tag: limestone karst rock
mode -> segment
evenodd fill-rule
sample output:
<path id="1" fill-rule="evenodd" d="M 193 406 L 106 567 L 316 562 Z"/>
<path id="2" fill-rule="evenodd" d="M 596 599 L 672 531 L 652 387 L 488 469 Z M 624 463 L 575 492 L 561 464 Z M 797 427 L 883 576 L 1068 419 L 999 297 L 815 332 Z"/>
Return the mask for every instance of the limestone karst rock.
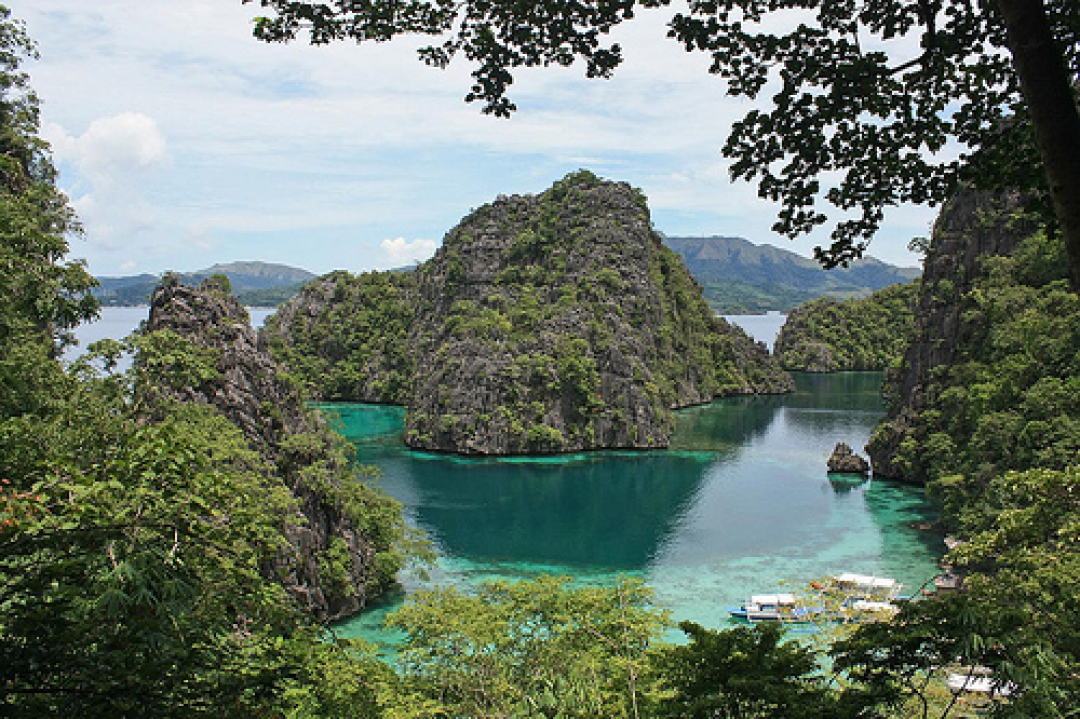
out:
<path id="1" fill-rule="evenodd" d="M 353 478 L 331 432 L 305 406 L 304 400 L 268 353 L 257 348 L 257 337 L 243 306 L 210 278 L 198 288 L 187 287 L 172 276 L 154 291 L 145 332 L 168 330 L 216 357 L 217 378 L 191 386 L 154 387 L 148 391 L 165 393 L 180 401 L 212 405 L 238 427 L 267 464 L 266 482 L 283 482 L 295 498 L 297 515 L 282 525 L 289 546 L 266 571 L 281 581 L 299 605 L 323 621 L 351 615 L 362 608 L 370 595 L 378 592 L 393 578 L 375 571 L 376 555 L 392 553 L 384 538 L 374 537 L 363 528 L 363 518 L 350 511 L 350 492 L 374 491 L 360 486 Z M 372 494 L 371 507 L 384 501 L 392 511 L 394 500 Z"/>
<path id="2" fill-rule="evenodd" d="M 1028 198 L 1019 192 L 996 193 L 965 188 L 942 208 L 934 228 L 916 305 L 914 333 L 899 368 L 887 374 L 885 394 L 892 398 L 887 419 L 876 429 L 866 448 L 877 475 L 918 483 L 927 481 L 927 468 L 918 463 L 897 460 L 902 445 L 926 442 L 925 430 L 920 428 L 919 416 L 929 405 L 928 391 L 936 374 L 948 370 L 969 348 L 970 339 L 964 331 L 964 314 L 971 306 L 970 294 L 977 281 L 987 276 L 988 260 L 993 257 L 1010 255 L 1034 230 L 1035 224 L 1022 213 Z"/>
<path id="3" fill-rule="evenodd" d="M 843 442 L 838 442 L 827 462 L 827 468 L 830 473 L 847 474 L 867 474 L 870 470 L 870 466 L 866 459 L 854 452 L 850 446 Z"/>
<path id="4" fill-rule="evenodd" d="M 793 380 L 775 364 L 765 347 L 712 313 L 679 257 L 664 246 L 652 226 L 644 196 L 626 184 L 602 180 L 587 172 L 573 173 L 540 195 L 501 197 L 471 213 L 448 233 L 435 257 L 407 276 L 371 274 L 355 278 L 340 273 L 313 283 L 267 324 L 266 342 L 322 396 L 329 398 L 402 403 L 407 407 L 406 444 L 417 449 L 484 455 L 563 452 L 608 448 L 655 448 L 667 446 L 674 426 L 672 409 L 707 402 L 720 395 L 790 392 Z M 338 388 L 351 385 L 357 389 L 351 396 Z"/>

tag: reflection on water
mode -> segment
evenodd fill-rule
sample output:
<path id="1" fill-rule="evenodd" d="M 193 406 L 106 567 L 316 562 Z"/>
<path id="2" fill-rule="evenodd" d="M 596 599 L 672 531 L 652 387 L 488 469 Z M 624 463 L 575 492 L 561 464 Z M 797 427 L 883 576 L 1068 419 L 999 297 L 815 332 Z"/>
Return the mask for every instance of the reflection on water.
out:
<path id="1" fill-rule="evenodd" d="M 649 561 L 672 521 L 700 485 L 708 464 L 695 457 L 671 454 L 651 456 L 609 456 L 560 464 L 507 464 L 496 462 L 447 462 L 436 458 L 415 462 L 409 469 L 409 479 L 421 501 L 414 509 L 418 523 L 429 530 L 444 552 L 476 562 L 507 563 L 519 562 L 562 567 L 566 571 L 583 568 L 617 571 L 639 570 Z"/>
<path id="2" fill-rule="evenodd" d="M 740 603 L 748 593 L 770 591 L 846 570 L 895 576 L 913 589 L 933 575 L 941 541 L 918 528 L 929 512 L 919 489 L 860 478 L 829 477 L 824 464 L 837 440 L 861 448 L 882 411 L 879 373 L 797 376 L 798 391 L 788 396 L 731 398 L 679 412 L 672 451 L 595 453 L 543 459 L 477 460 L 408 452 L 402 445 L 400 408 L 328 404 L 323 411 L 335 415 L 362 462 L 381 469 L 380 485 L 404 504 L 410 520 L 430 534 L 441 556 L 432 581 L 463 584 L 542 571 L 571 575 L 584 581 L 612 581 L 620 574 L 642 575 L 676 617 L 715 627 L 727 620 L 722 607 Z M 344 630 L 367 633 L 378 615 L 351 621 Z M 409 589 L 426 584 L 415 577 L 405 577 Z"/>

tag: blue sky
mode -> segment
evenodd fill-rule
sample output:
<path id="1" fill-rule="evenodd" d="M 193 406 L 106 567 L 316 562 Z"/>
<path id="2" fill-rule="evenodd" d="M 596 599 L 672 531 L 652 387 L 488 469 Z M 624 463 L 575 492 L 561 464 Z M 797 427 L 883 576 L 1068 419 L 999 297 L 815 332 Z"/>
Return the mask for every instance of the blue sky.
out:
<path id="1" fill-rule="evenodd" d="M 427 258 L 463 215 L 503 194 L 540 192 L 567 173 L 583 168 L 642 189 L 649 199 L 655 227 L 668 235 L 734 235 L 781 246 L 807 256 L 823 237 L 789 241 L 770 232 L 776 208 L 756 198 L 752 185 L 731 182 L 719 150 L 730 124 L 752 107 L 746 100 L 725 97 L 723 82 L 707 74 L 707 58 L 664 38 L 663 15 L 648 14 L 618 30 L 628 58 L 611 81 L 585 80 L 581 67 L 520 72 L 512 92 L 520 110 L 510 121 L 487 117 L 462 100 L 471 79 L 464 63 L 443 71 L 421 65 L 409 40 L 374 46 L 267 45 L 251 37 L 251 23 L 259 8 L 233 0 L 12 0 L 11 9 L 38 42 L 41 60 L 28 63 L 32 83 L 43 102 L 43 130 L 86 232 L 72 242 L 72 257 L 86 258 L 92 273 L 103 276 L 202 269 L 216 262 L 259 260 L 285 263 L 314 271 L 386 269 Z M 912 237 L 927 235 L 935 211 L 920 206 L 893 209 L 869 254 L 903 266 L 919 263 L 905 248 Z"/>

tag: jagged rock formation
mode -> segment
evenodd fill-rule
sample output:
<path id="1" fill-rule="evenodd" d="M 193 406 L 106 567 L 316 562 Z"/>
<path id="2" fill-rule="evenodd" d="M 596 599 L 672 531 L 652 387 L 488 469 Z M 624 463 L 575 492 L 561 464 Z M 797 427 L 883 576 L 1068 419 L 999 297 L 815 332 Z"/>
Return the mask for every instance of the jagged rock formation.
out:
<path id="1" fill-rule="evenodd" d="M 268 465 L 267 482 L 283 482 L 295 498 L 298 515 L 282 525 L 290 547 L 267 571 L 280 580 L 299 603 L 320 620 L 346 617 L 362 608 L 369 594 L 380 592 L 393 578 L 393 571 L 376 570 L 378 553 L 384 562 L 391 551 L 389 536 L 378 536 L 365 529 L 365 518 L 357 513 L 357 500 L 368 502 L 368 511 L 401 512 L 394 502 L 360 483 L 349 470 L 338 439 L 315 416 L 306 410 L 303 397 L 284 376 L 276 362 L 257 346 L 257 338 L 243 306 L 210 278 L 197 289 L 179 283 L 177 277 L 170 277 L 153 293 L 146 333 L 170 331 L 214 361 L 216 376 L 177 385 L 147 388 L 181 401 L 213 406 L 238 427 Z"/>
<path id="2" fill-rule="evenodd" d="M 870 470 L 870 466 L 866 459 L 854 452 L 850 446 L 843 442 L 838 442 L 835 447 L 830 457 L 827 461 L 827 468 L 829 473 L 855 474 L 867 474 Z"/>
<path id="3" fill-rule="evenodd" d="M 371 274 L 354 280 L 334 275 L 302 293 L 266 329 L 267 342 L 291 367 L 322 366 L 320 374 L 301 372 L 323 396 L 407 404 L 406 441 L 413 448 L 471 454 L 549 453 L 605 448 L 651 448 L 668 446 L 675 407 L 703 403 L 721 395 L 791 391 L 791 378 L 775 365 L 763 344 L 755 343 L 742 331 L 713 316 L 684 265 L 653 231 L 644 198 L 626 184 L 603 181 L 585 172 L 571 175 L 541 195 L 502 197 L 472 213 L 447 235 L 437 255 L 408 278 Z M 331 331 L 312 331 L 312 327 L 348 326 L 357 346 L 337 357 L 326 348 L 339 345 Z M 410 301 L 414 310 L 406 332 L 407 360 L 389 361 L 376 346 L 402 348 L 400 332 Z M 386 308 L 369 314 L 371 287 L 390 284 L 397 288 Z M 337 391 L 344 381 L 323 388 L 321 376 L 346 376 L 373 372 L 352 380 L 352 395 Z M 344 315 L 337 300 L 353 303 L 345 323 L 326 320 Z M 390 367 L 408 376 L 406 393 L 400 381 L 390 381 Z M 377 320 L 388 309 L 391 320 Z"/>
<path id="4" fill-rule="evenodd" d="M 997 309 L 1011 286 L 1025 283 L 1024 270 L 1004 269 L 1003 262 L 1036 233 L 1037 225 L 1023 213 L 1025 198 L 1018 192 L 999 194 L 965 189 L 943 208 L 933 232 L 917 304 L 914 334 L 899 369 L 888 374 L 885 390 L 890 407 L 886 421 L 877 428 L 867 447 L 876 474 L 922 484 L 935 476 L 964 470 L 966 452 L 984 441 L 976 437 L 987 429 L 992 407 L 988 397 L 980 400 L 981 408 L 971 404 L 968 388 L 1001 371 L 993 367 L 1011 350 L 992 334 L 1024 312 L 1035 311 L 1036 294 L 1029 293 L 1024 302 L 1009 297 L 1010 310 Z M 1006 403 L 1008 412 L 1020 418 L 1025 402 L 1023 382 L 1016 382 L 1011 389 L 1017 396 Z M 1053 265 L 1053 251 L 1041 247 L 1035 254 L 1047 255 L 1031 262 Z M 1048 276 L 1029 283 L 1032 288 L 1047 284 Z M 1015 351 L 1030 353 L 1021 343 Z M 992 465 L 985 462 L 982 471 L 989 471 Z M 1010 435 L 1020 433 L 1025 421 Z M 1049 364 L 1040 371 L 1050 372 Z"/>
<path id="5" fill-rule="evenodd" d="M 866 370 L 885 370 L 899 361 L 909 344 L 914 326 L 914 306 L 917 295 L 918 282 L 886 287 L 868 297 L 841 301 L 825 298 L 813 300 L 802 305 L 788 315 L 774 345 L 774 355 L 785 370 L 818 373 Z"/>

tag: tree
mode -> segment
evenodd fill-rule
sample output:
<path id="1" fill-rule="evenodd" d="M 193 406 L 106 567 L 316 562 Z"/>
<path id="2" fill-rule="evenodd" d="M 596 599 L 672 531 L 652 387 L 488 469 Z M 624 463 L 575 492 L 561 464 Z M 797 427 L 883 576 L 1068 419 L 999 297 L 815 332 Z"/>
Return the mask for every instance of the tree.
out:
<path id="1" fill-rule="evenodd" d="M 416 594 L 389 618 L 388 625 L 405 632 L 399 660 L 408 690 L 403 696 L 434 716 L 496 717 L 569 716 L 639 717 L 648 651 L 663 624 L 663 614 L 651 605 L 651 593 L 638 583 L 626 579 L 615 587 L 569 587 L 565 578 L 541 577 L 513 584 L 501 582 L 487 584 L 470 596 L 450 587 Z"/>
<path id="2" fill-rule="evenodd" d="M 21 22 L 12 19 L 9 9 L 0 4 L 0 354 L 6 354 L 5 345 L 22 342 L 28 332 L 51 345 L 69 340 L 68 331 L 80 322 L 96 317 L 97 303 L 89 291 L 96 283 L 81 263 L 62 261 L 68 250 L 67 235 L 79 232 L 79 225 L 66 197 L 55 186 L 55 174 L 46 143 L 39 137 L 39 102 L 20 66 L 26 58 L 36 58 L 36 51 Z"/>
<path id="3" fill-rule="evenodd" d="M 987 668 L 998 683 L 1012 689 L 1009 701 L 996 706 L 992 716 L 1039 717 L 1062 716 L 1080 700 L 1080 680 L 1076 671 L 1080 657 L 1080 552 L 1079 525 L 1080 467 L 1061 471 L 1041 469 L 999 474 L 989 484 L 978 503 L 969 503 L 962 519 L 962 531 L 968 540 L 953 550 L 949 559 L 964 576 L 963 591 L 905 603 L 894 622 L 865 624 L 832 648 L 836 668 L 845 672 L 851 681 L 846 697 L 868 705 L 896 705 L 913 696 L 925 708 L 935 683 L 947 673 L 964 673 L 976 668 Z"/>
<path id="4" fill-rule="evenodd" d="M 260 462 L 237 428 L 209 409 L 190 405 L 161 424 L 146 425 L 133 416 L 123 394 L 112 392 L 106 384 L 68 379 L 54 388 L 68 393 L 60 411 L 48 417 L 22 416 L 0 423 L 0 713 L 15 716 L 194 716 L 249 716 L 270 705 L 291 677 L 290 648 L 319 641 L 278 585 L 265 579 L 261 569 L 284 541 L 278 524 L 294 501 L 283 487 L 266 487 Z"/>
<path id="5" fill-rule="evenodd" d="M 781 204 L 774 230 L 793 238 L 830 221 L 819 205 L 824 201 L 840 216 L 832 230 L 832 246 L 814 250 L 825 266 L 841 265 L 861 256 L 883 219 L 885 207 L 904 202 L 940 204 L 966 179 L 990 186 L 1040 186 L 1066 239 L 1074 280 L 1080 280 L 1080 124 L 1074 88 L 1080 69 L 1080 6 L 1071 0 L 694 0 L 670 18 L 668 35 L 690 49 L 711 54 L 711 71 L 725 79 L 729 94 L 753 98 L 773 92 L 770 111 L 754 110 L 734 125 L 723 149 L 734 178 L 757 180 L 759 195 Z M 380 43 L 405 34 L 433 35 L 437 42 L 418 51 L 423 62 L 443 68 L 458 54 L 476 66 L 467 100 L 484 102 L 484 112 L 506 117 L 517 108 L 506 94 L 518 68 L 585 63 L 588 77 L 609 77 L 622 60 L 622 47 L 605 36 L 638 10 L 667 7 L 671 0 L 561 0 L 527 4 L 508 0 L 447 0 L 377 1 L 364 3 L 257 0 L 275 14 L 256 19 L 255 36 L 266 41 L 291 41 L 306 29 L 314 45 L 347 39 Z M 831 187 L 826 177 L 840 176 Z"/>
<path id="6" fill-rule="evenodd" d="M 148 407 L 163 396 L 136 389 L 156 379 L 206 383 L 216 375 L 207 355 L 175 335 L 144 338 L 136 368 L 115 374 L 121 343 L 104 341 L 99 358 L 104 375 L 88 360 L 66 367 L 56 358 L 69 329 L 95 315 L 97 306 L 89 291 L 94 282 L 80 263 L 65 262 L 69 235 L 79 229 L 74 213 L 58 188 L 46 145 L 38 135 L 37 100 L 19 66 L 35 49 L 21 25 L 0 5 L 0 715 L 17 717 L 72 716 L 88 717 L 293 716 L 332 716 L 340 699 L 371 703 L 379 685 L 375 680 L 342 688 L 326 686 L 327 678 L 347 655 L 268 575 L 285 541 L 283 528 L 300 526 L 296 500 L 235 424 L 206 404 L 173 402 L 166 407 Z M 387 525 L 382 537 L 397 531 L 385 503 L 372 496 L 370 522 Z M 344 501 L 368 499 L 360 488 Z"/>
<path id="7" fill-rule="evenodd" d="M 803 718 L 840 716 L 823 679 L 817 672 L 817 657 L 814 651 L 793 641 L 784 641 L 784 627 L 777 623 L 715 631 L 691 622 L 683 622 L 679 625 L 690 638 L 690 644 L 668 647 L 659 652 L 655 662 L 661 684 L 671 692 L 659 702 L 657 716 L 684 719 L 722 717 L 759 717 L 787 716 Z"/>

